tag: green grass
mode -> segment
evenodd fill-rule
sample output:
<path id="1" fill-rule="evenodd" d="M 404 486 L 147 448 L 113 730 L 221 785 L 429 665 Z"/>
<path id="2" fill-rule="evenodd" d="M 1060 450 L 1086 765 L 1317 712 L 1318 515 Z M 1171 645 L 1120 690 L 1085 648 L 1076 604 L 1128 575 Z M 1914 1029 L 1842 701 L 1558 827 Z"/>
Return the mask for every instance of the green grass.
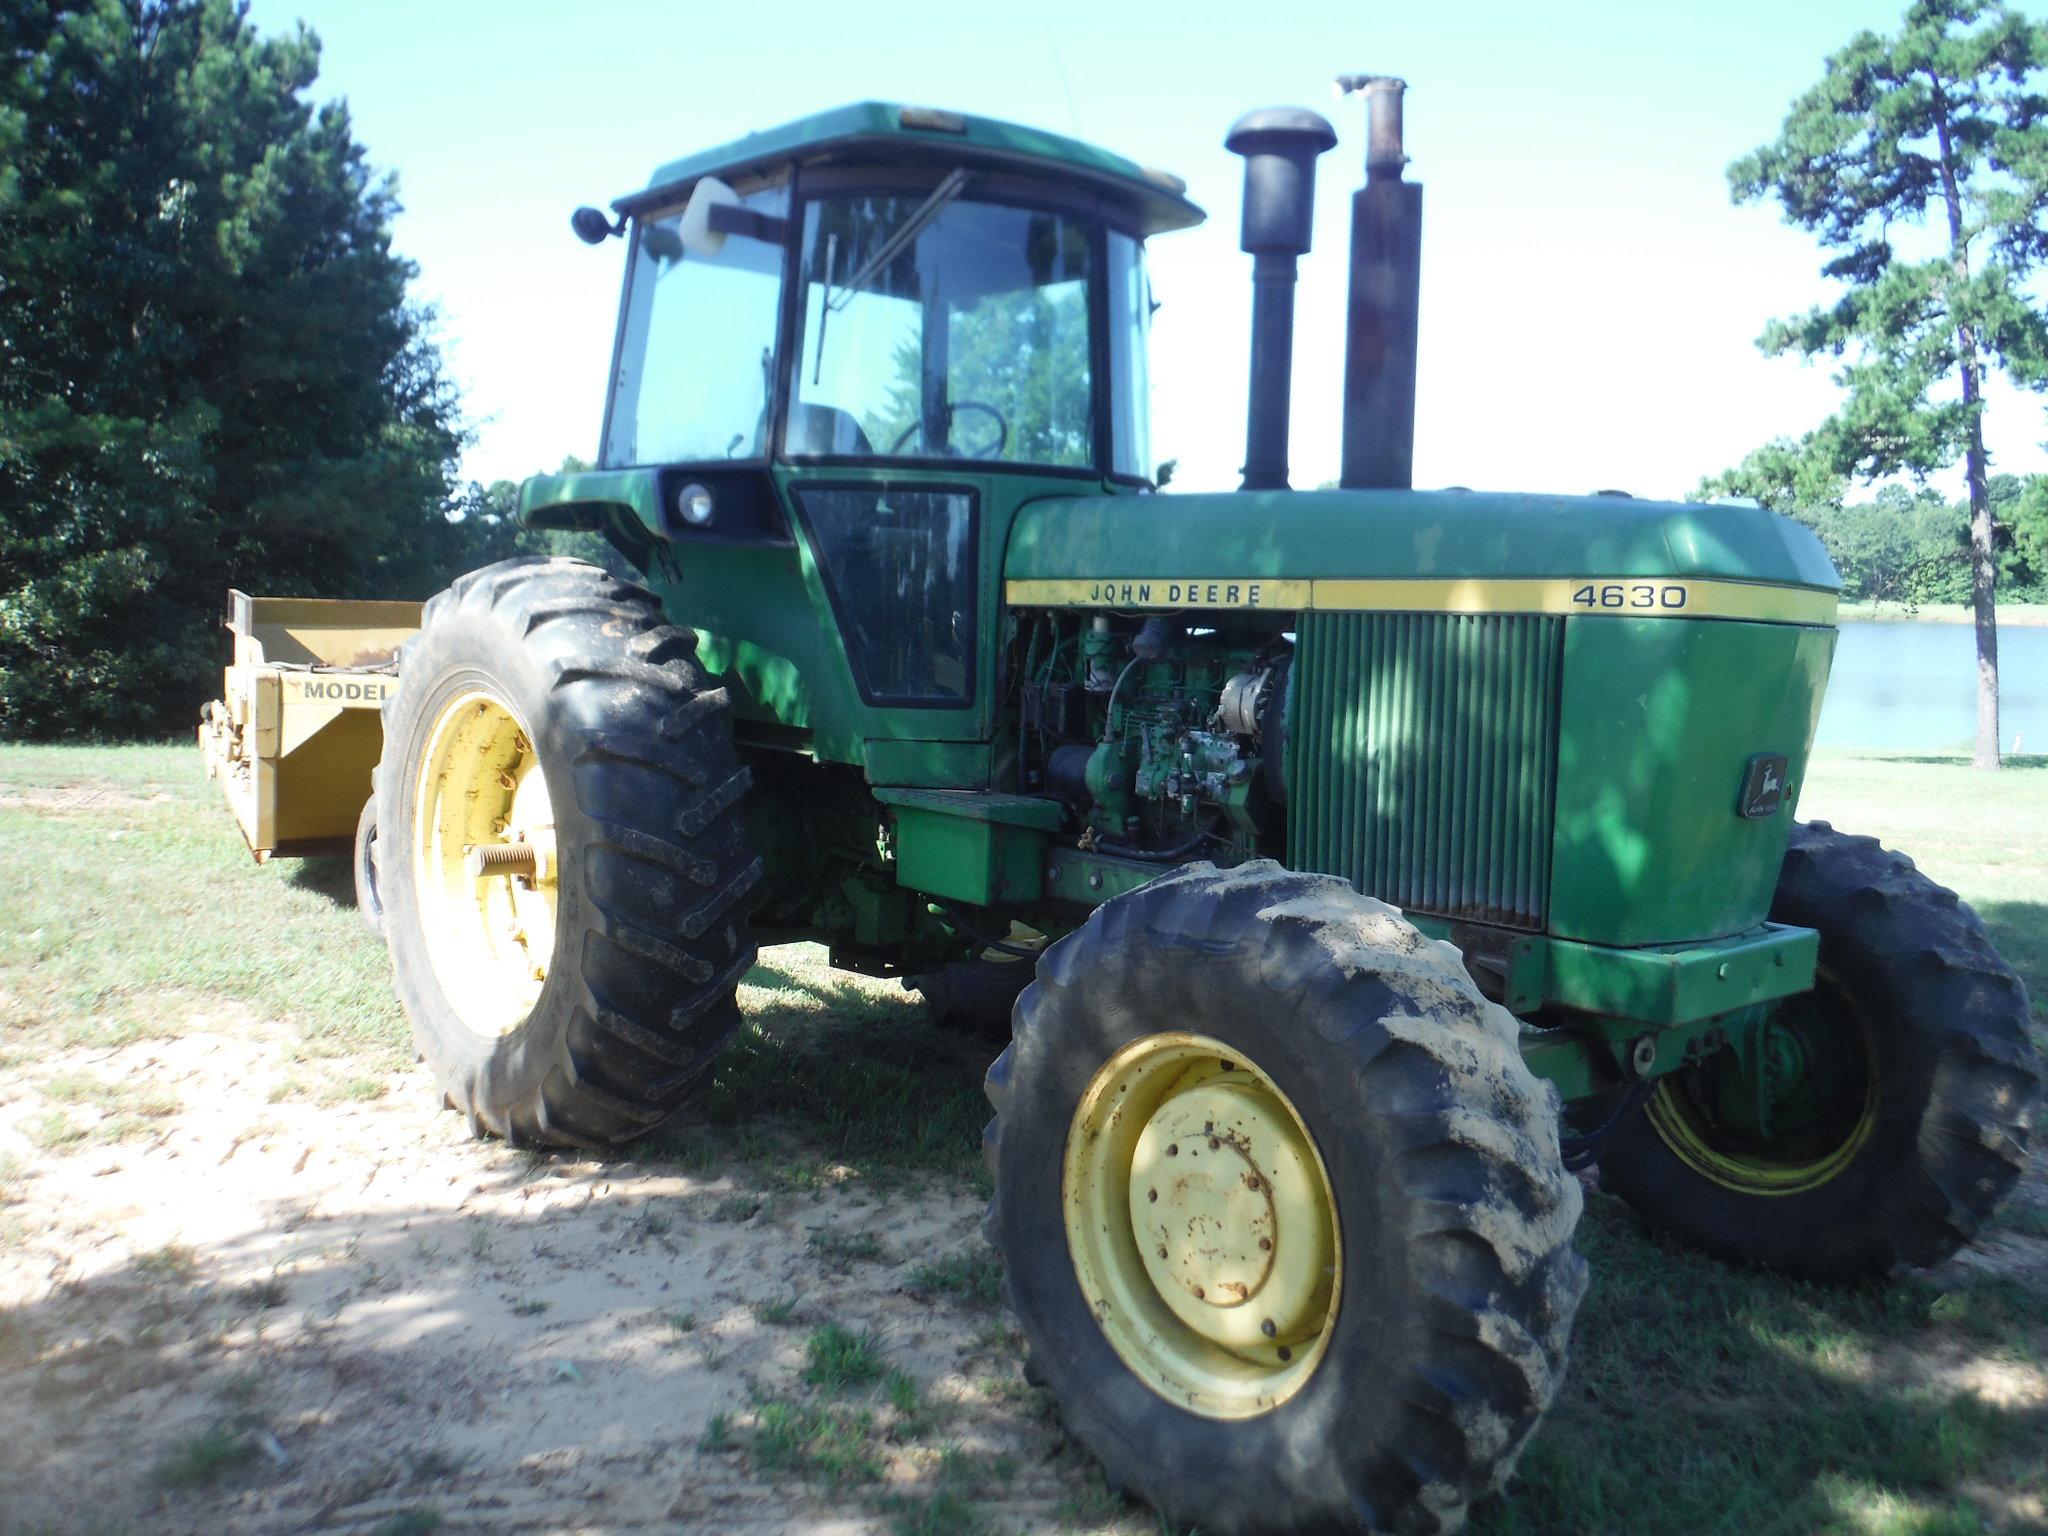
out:
<path id="1" fill-rule="evenodd" d="M 755 1406 L 755 1424 L 741 1441 L 756 1469 L 764 1473 L 791 1472 L 818 1478 L 835 1485 L 878 1483 L 883 1471 L 881 1460 L 869 1437 L 874 1424 L 872 1412 L 772 1399 Z"/>
<path id="2" fill-rule="evenodd" d="M 1845 831 L 1871 834 L 1912 856 L 1926 874 L 1958 891 L 1980 913 L 2000 950 L 2025 981 L 2038 1018 L 2048 1018 L 2048 754 L 2008 758 L 2006 768 L 1996 773 L 1978 772 L 1958 755 L 1872 755 L 1818 754 L 1810 767 L 1798 809 L 1802 819 L 1826 819 Z"/>
<path id="3" fill-rule="evenodd" d="M 22 746 L 0 744 L 0 887 L 8 892 L 8 918 L 0 927 L 0 1053 L 50 1041 L 94 1045 L 185 1034 L 198 1018 L 237 1014 L 288 1026 L 290 1041 L 309 1055 L 350 1055 L 386 1070 L 411 1064 L 383 950 L 354 915 L 350 872 L 344 858 L 254 865 L 217 787 L 205 780 L 197 747 Z"/>
<path id="4" fill-rule="evenodd" d="M 831 1391 L 842 1391 L 881 1380 L 886 1370 L 886 1361 L 880 1337 L 871 1331 L 853 1332 L 836 1323 L 829 1323 L 810 1333 L 805 1345 L 806 1366 L 803 1377 L 806 1383 Z"/>
<path id="5" fill-rule="evenodd" d="M 1712 1532 L 1919 1531 L 1913 1520 L 1959 1517 L 1964 1506 L 1954 1491 L 1963 1481 L 2014 1481 L 2048 1449 L 2048 1407 L 1996 1405 L 1919 1375 L 1913 1362 L 1974 1342 L 1972 1318 L 2010 1317 L 2002 1285 L 1972 1286 L 1960 1308 L 1924 1282 L 1844 1292 L 1741 1271 L 1654 1241 L 1610 1198 L 1593 1198 L 1578 1236 L 1593 1278 L 1574 1330 L 1570 1375 L 1522 1462 L 1510 1498 L 1481 1507 L 1471 1528 L 1480 1533 L 1627 1530 L 1639 1536 Z M 2037 1329 L 2048 1296 L 2033 1298 Z M 1889 1499 L 1899 1513 L 1878 1518 Z"/>
<path id="6" fill-rule="evenodd" d="M 647 1139 L 634 1155 L 678 1163 L 700 1174 L 729 1159 L 745 1163 L 755 1178 L 778 1190 L 814 1190 L 854 1179 L 885 1189 L 913 1185 L 928 1175 L 961 1181 L 986 1194 L 978 1137 L 988 1114 L 981 1078 L 993 1049 L 934 1029 L 921 1002 L 894 985 L 833 972 L 815 944 L 768 950 L 741 990 L 747 1021 L 720 1059 L 698 1123 Z"/>
<path id="7" fill-rule="evenodd" d="M 916 1268 L 910 1278 L 910 1288 L 931 1295 L 946 1296 L 980 1306 L 996 1306 L 1002 1302 L 1002 1262 L 992 1249 L 978 1247 L 946 1256 Z"/>
<path id="8" fill-rule="evenodd" d="M 854 1263 L 885 1263 L 889 1256 L 881 1238 L 872 1232 L 846 1229 L 828 1225 L 813 1230 L 807 1234 L 807 1246 L 813 1257 L 821 1263 L 842 1270 Z"/>
<path id="9" fill-rule="evenodd" d="M 168 1487 L 196 1487 L 214 1483 L 249 1462 L 255 1454 L 255 1444 L 246 1432 L 226 1426 L 216 1426 L 178 1445 L 157 1464 L 156 1473 L 158 1481 Z"/>

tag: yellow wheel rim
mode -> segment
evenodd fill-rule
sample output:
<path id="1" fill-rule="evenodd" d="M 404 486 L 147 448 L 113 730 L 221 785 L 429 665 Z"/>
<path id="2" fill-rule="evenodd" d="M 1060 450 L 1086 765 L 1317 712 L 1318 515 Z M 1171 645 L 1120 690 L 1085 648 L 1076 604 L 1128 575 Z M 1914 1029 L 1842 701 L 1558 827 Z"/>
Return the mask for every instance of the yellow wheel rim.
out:
<path id="1" fill-rule="evenodd" d="M 1833 976 L 1823 968 L 1817 972 L 1817 992 L 1834 1015 L 1841 1045 L 1854 1048 L 1864 1084 L 1860 1106 L 1845 1132 L 1830 1145 L 1804 1148 L 1795 1153 L 1744 1144 L 1720 1130 L 1690 1090 L 1676 1076 L 1662 1079 L 1645 1103 L 1645 1114 L 1660 1138 L 1682 1162 L 1716 1184 L 1739 1193 L 1768 1197 L 1792 1196 L 1817 1189 L 1840 1175 L 1854 1160 L 1874 1132 L 1880 1108 L 1879 1081 L 1873 1035 L 1863 1013 L 1852 1004 Z"/>
<path id="2" fill-rule="evenodd" d="M 1125 1046 L 1098 1071 L 1075 1112 L 1064 1153 L 1063 1202 L 1069 1246 L 1080 1288 L 1116 1354 L 1153 1391 L 1208 1418 L 1242 1420 L 1269 1411 L 1301 1389 L 1320 1363 L 1336 1314 L 1341 1258 L 1337 1214 L 1322 1157 L 1297 1110 L 1263 1070 L 1221 1041 L 1171 1032 Z"/>
<path id="3" fill-rule="evenodd" d="M 442 709 L 431 730 L 417 788 L 412 863 L 426 945 L 444 995 L 463 1025 L 482 1038 L 499 1038 L 520 1026 L 536 1004 L 549 970 L 556 933 L 555 838 L 551 804 L 531 733 L 508 703 L 481 688 L 461 694 Z"/>

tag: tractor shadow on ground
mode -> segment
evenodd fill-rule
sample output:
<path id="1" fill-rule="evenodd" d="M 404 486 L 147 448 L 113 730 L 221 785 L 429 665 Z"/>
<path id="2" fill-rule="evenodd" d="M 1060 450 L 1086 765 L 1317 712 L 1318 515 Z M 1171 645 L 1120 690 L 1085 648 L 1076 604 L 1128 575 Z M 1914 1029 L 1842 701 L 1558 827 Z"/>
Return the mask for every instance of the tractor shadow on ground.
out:
<path id="1" fill-rule="evenodd" d="M 913 1507 L 955 1484 L 941 1466 L 952 1413 L 965 1412 L 1030 1470 L 989 1495 L 1053 1507 L 1076 1493 L 1078 1469 L 1047 1466 L 1050 1436 L 1019 1378 L 1007 1399 L 974 1397 L 965 1409 L 898 1411 L 911 1390 L 875 1382 L 835 1395 L 805 1384 L 805 1339 L 822 1324 L 875 1334 L 922 1402 L 964 1356 L 987 1378 L 1016 1376 L 1006 1343 L 985 1340 L 987 1309 L 929 1298 L 913 1327 L 903 1295 L 912 1263 L 953 1251 L 955 1239 L 917 1253 L 883 1227 L 890 1258 L 814 1291 L 820 1236 L 884 1221 L 876 1206 L 801 1208 L 736 1220 L 712 1193 L 674 1193 L 675 1178 L 577 1159 L 515 1154 L 493 1145 L 465 1156 L 478 1210 L 415 1207 L 309 1213 L 283 1193 L 261 1229 L 231 1242 L 150 1252 L 0 1315 L 0 1507 L 36 1515 L 25 1529 L 60 1536 L 119 1530 L 200 1530 L 232 1536 L 341 1523 L 353 1529 L 479 1531 L 577 1528 L 601 1510 L 606 1529 L 718 1532 L 735 1510 L 801 1522 L 820 1505 L 858 1520 L 884 1495 L 874 1477 L 821 1478 L 797 1450 L 795 1471 L 755 1468 L 746 1417 L 766 1402 L 788 1402 L 862 1427 L 862 1468 L 915 1441 L 920 1455 L 892 1474 L 887 1495 Z M 587 1478 L 602 1473 L 604 1504 L 591 1505 Z M 898 1226 L 918 1215 L 898 1201 L 889 1216 Z M 290 1232 L 289 1259 L 279 1263 L 278 1232 Z"/>
<path id="2" fill-rule="evenodd" d="M 331 855 L 290 860 L 283 874 L 286 883 L 297 889 L 305 890 L 326 898 L 339 907 L 353 908 L 356 904 L 353 864 L 348 856 Z"/>
<path id="3" fill-rule="evenodd" d="M 1022 1386 L 977 1396 L 918 1431 L 873 1386 L 833 1396 L 803 1383 L 804 1338 L 821 1323 L 877 1328 L 921 1392 L 961 1367 L 1015 1377 L 1014 1347 L 987 1339 L 998 1313 L 927 1299 L 916 1343 L 900 1317 L 900 1279 L 870 1265 L 863 1285 L 819 1285 L 815 1208 L 723 1217 L 716 1195 L 659 1189 L 662 1173 L 489 1146 L 462 1154 L 481 1211 L 416 1203 L 320 1214 L 281 1194 L 270 1229 L 213 1246 L 141 1255 L 0 1317 L 0 1497 L 53 1536 L 126 1528 L 264 1532 L 335 1520 L 353 1527 L 427 1509 L 451 1532 L 577 1523 L 590 1514 L 582 1479 L 551 1487 L 537 1466 L 604 1468 L 606 1527 L 714 1533 L 738 1510 L 893 1523 L 882 1497 L 935 1498 L 947 1488 L 943 1446 L 967 1438 L 1010 1447 L 1023 1471 L 976 1492 L 1015 1514 L 1081 1531 L 1148 1532 L 1151 1517 L 1111 1502 L 1071 1515 L 1092 1474 L 1074 1452 L 1050 1461 L 1059 1440 L 1046 1403 Z M 2034 1529 L 2048 1408 L 2021 1396 L 2000 1402 L 1943 1371 L 1973 1362 L 2038 1374 L 2047 1333 L 2036 1294 L 1916 1280 L 1886 1291 L 1824 1289 L 1731 1269 L 1657 1242 L 1611 1199 L 1593 1196 L 1580 1242 L 1594 1268 L 1565 1385 L 1505 1496 L 1478 1505 L 1470 1528 L 1487 1536 L 1568 1530 L 1653 1536 L 1829 1529 L 1918 1533 Z M 771 1400 L 863 1423 L 875 1457 L 927 1435 L 931 1464 L 904 1487 L 830 1474 L 747 1427 Z M 846 1205 L 822 1215 L 901 1246 L 880 1207 Z M 292 1233 L 288 1264 L 267 1238 Z"/>

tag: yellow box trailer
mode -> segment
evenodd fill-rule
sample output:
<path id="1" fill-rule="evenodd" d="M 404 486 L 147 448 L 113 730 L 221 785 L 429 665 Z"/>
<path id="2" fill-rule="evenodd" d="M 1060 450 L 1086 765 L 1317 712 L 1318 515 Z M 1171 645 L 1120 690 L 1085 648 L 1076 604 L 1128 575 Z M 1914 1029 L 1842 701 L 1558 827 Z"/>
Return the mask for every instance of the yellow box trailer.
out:
<path id="1" fill-rule="evenodd" d="M 255 858 L 347 852 L 353 844 L 382 745 L 381 705 L 397 686 L 396 651 L 420 627 L 420 602 L 257 597 L 231 590 L 224 625 L 233 634 L 233 659 L 224 672 L 223 698 L 206 705 L 198 732 L 209 777 L 219 781 Z"/>

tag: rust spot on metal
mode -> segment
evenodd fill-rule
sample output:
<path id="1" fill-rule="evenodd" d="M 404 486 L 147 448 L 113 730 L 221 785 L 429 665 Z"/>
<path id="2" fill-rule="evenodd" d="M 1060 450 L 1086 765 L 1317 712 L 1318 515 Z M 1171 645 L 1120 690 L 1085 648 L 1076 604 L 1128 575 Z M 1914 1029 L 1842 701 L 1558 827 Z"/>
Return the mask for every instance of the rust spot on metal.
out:
<path id="1" fill-rule="evenodd" d="M 1219 1150 L 1221 1145 L 1221 1139 L 1211 1136 L 1209 1140 L 1209 1146 L 1211 1150 Z"/>

